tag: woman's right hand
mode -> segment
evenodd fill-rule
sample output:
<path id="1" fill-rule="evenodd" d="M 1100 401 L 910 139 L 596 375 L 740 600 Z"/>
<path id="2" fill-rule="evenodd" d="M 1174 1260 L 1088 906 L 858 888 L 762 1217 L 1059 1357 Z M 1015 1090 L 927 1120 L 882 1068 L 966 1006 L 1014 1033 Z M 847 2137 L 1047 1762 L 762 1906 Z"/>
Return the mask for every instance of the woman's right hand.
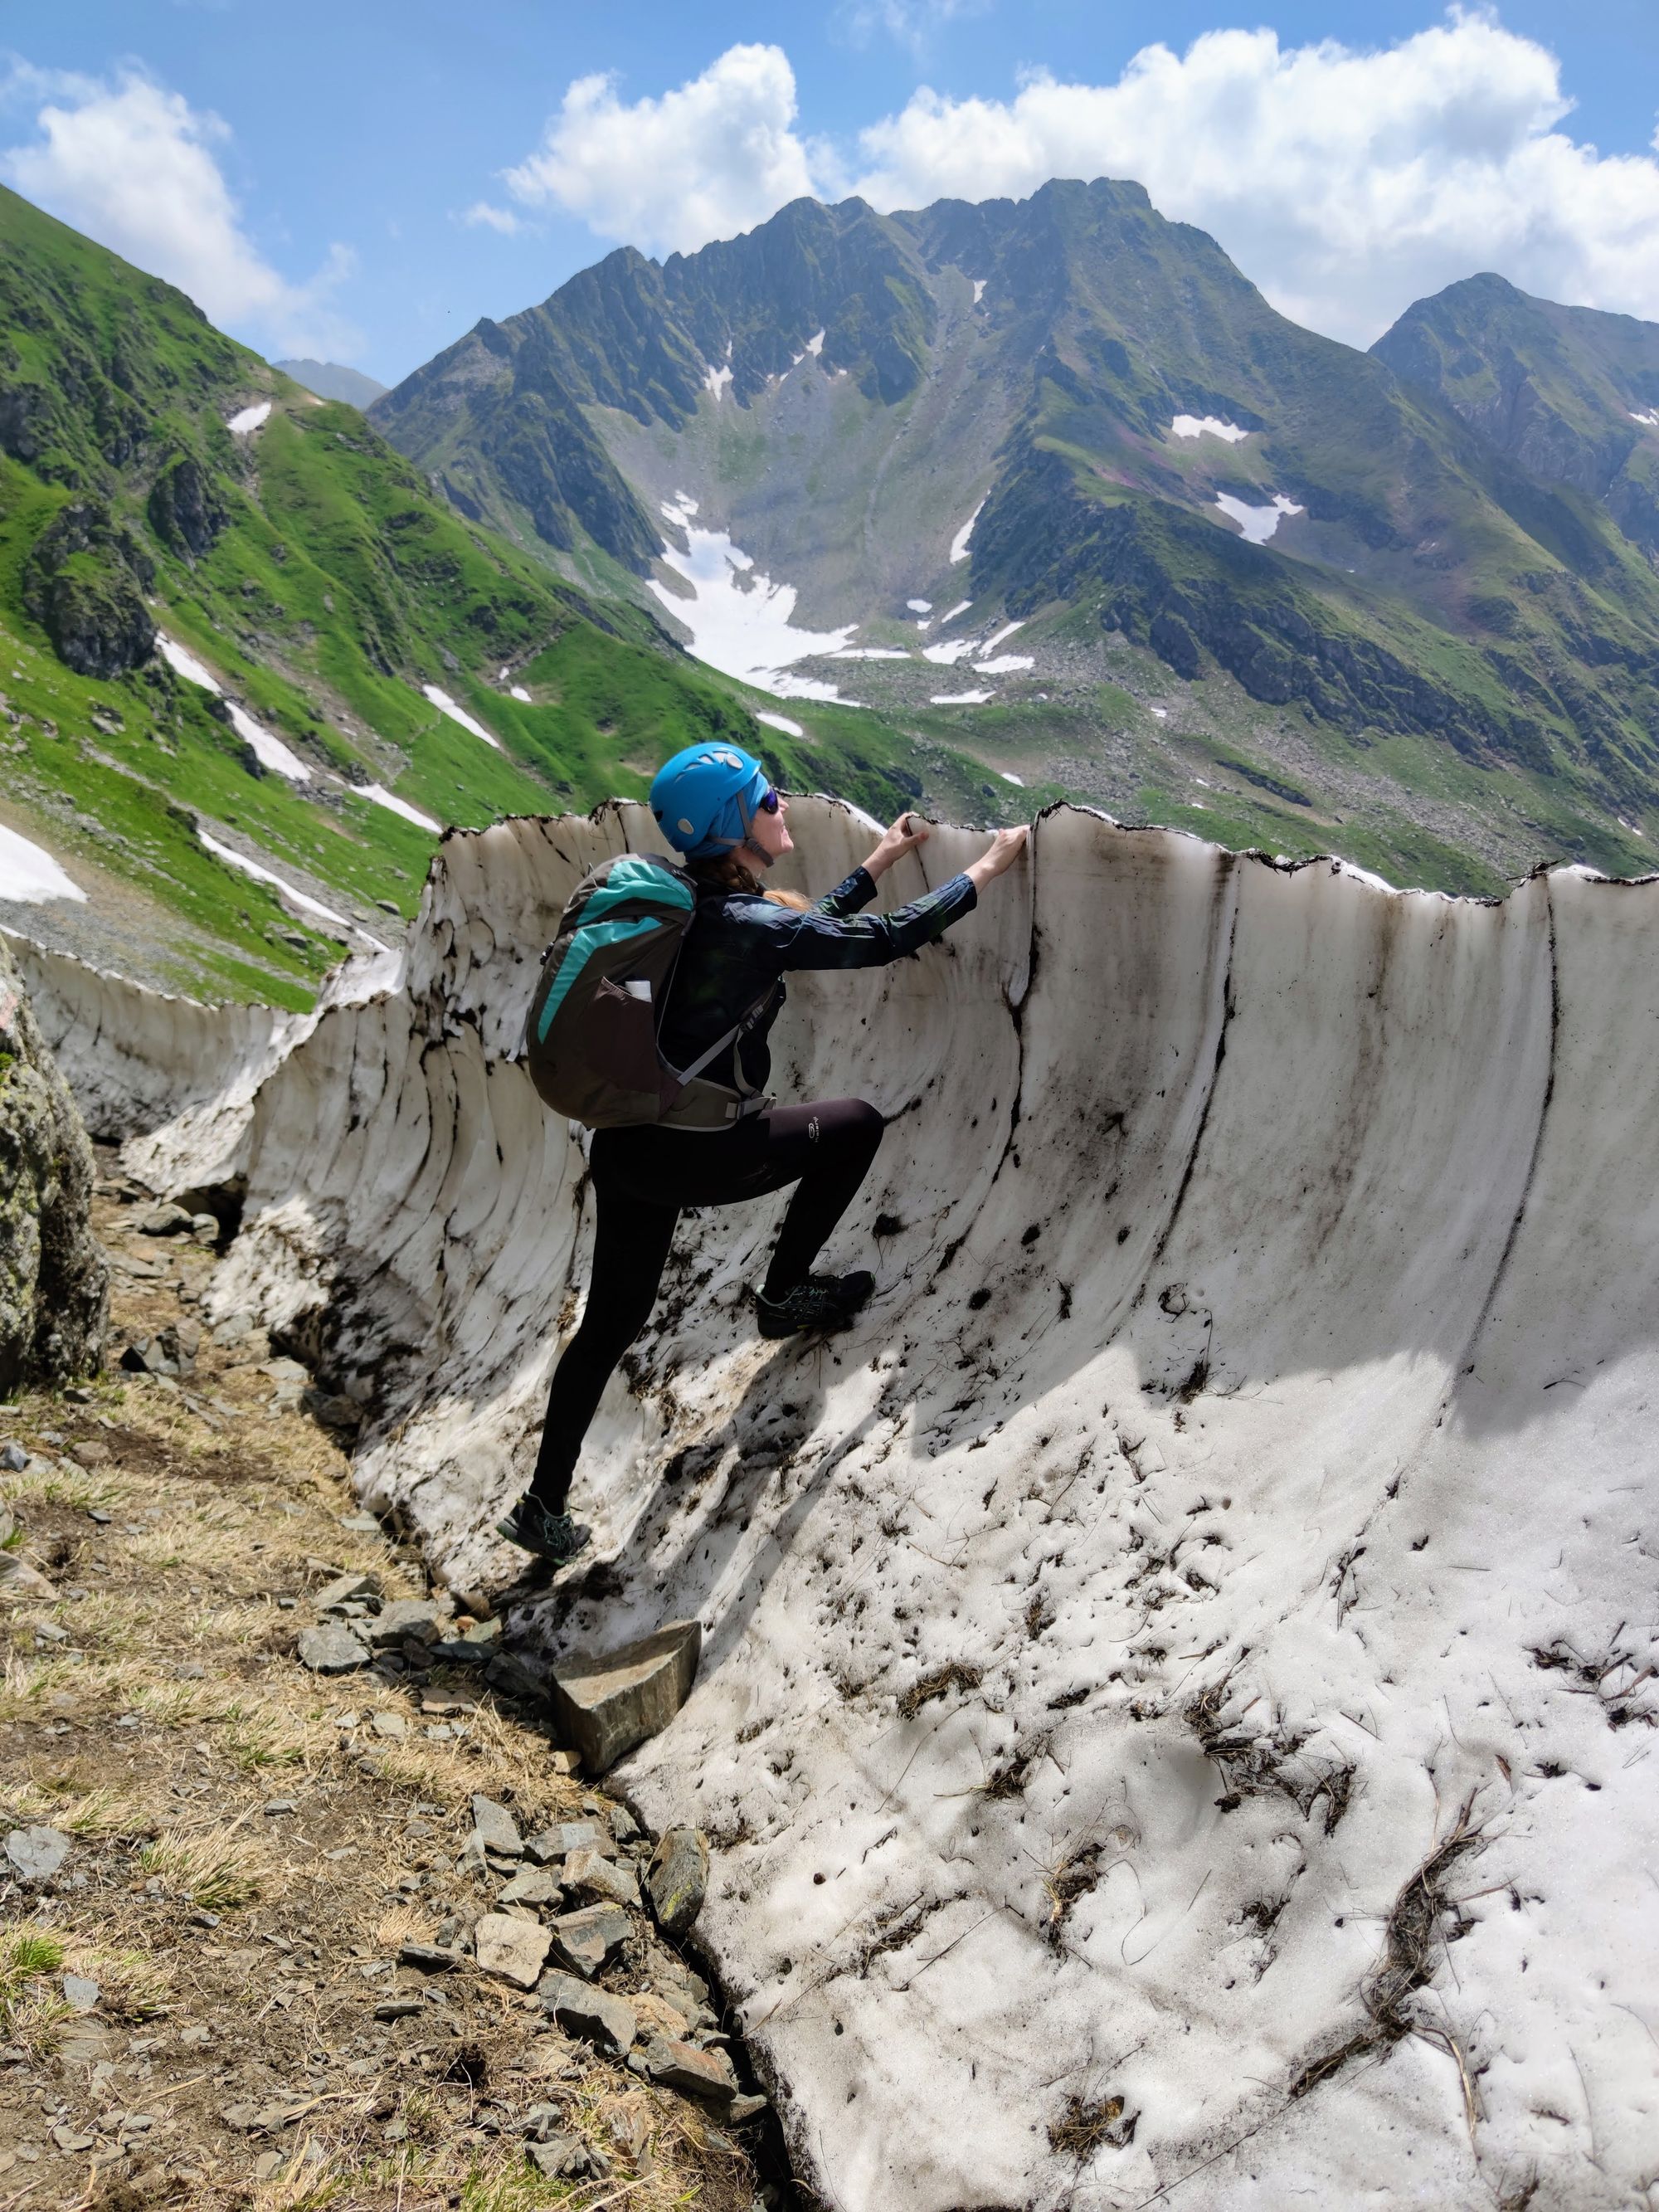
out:
<path id="1" fill-rule="evenodd" d="M 1030 833 L 1028 824 L 998 830 L 987 850 L 963 870 L 979 891 L 1012 866 L 1027 848 Z"/>

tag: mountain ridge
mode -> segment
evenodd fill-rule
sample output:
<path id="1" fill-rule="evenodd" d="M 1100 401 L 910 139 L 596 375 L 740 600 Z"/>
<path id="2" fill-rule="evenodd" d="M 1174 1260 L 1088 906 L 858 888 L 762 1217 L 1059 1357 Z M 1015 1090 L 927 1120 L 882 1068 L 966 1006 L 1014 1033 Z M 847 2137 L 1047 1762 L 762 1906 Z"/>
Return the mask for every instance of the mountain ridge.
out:
<path id="1" fill-rule="evenodd" d="M 803 662 L 814 684 L 839 690 L 836 657 L 863 656 L 858 696 L 922 728 L 927 709 L 949 709 L 966 736 L 1009 715 L 1036 746 L 1036 708 L 1060 699 L 1097 757 L 1127 739 L 1127 774 L 1066 778 L 1073 792 L 1213 830 L 1193 794 L 1225 746 L 1255 754 L 1259 776 L 1296 782 L 1340 828 L 1358 800 L 1375 836 L 1391 808 L 1439 837 L 1454 826 L 1490 868 L 1561 854 L 1626 870 L 1647 865 L 1639 824 L 1659 769 L 1659 578 L 1609 515 L 1572 481 L 1540 476 L 1437 392 L 1280 316 L 1205 232 L 1164 221 L 1136 183 L 1053 181 L 1024 201 L 950 202 L 881 217 L 862 202 L 795 202 L 744 236 L 656 263 L 622 247 L 533 308 L 471 333 L 374 406 L 374 421 L 445 489 L 596 587 L 654 596 L 700 651 L 701 599 L 722 539 L 774 587 L 785 578 L 811 630 L 856 636 Z M 943 654 L 906 616 L 965 590 L 981 638 L 1011 618 L 1027 630 L 1000 685 L 931 695 Z M 1089 679 L 1126 687 L 1146 702 L 1166 681 L 1206 739 L 1198 760 L 1151 726 L 1152 705 L 1124 732 L 1081 704 Z M 531 425 L 556 417 L 570 429 L 562 477 L 517 462 Z M 1382 744 L 1447 738 L 1474 781 L 1424 758 L 1375 772 Z M 1324 761 L 1311 770 L 1285 714 L 1303 717 Z M 583 473 L 603 489 L 596 516 L 584 507 Z"/>

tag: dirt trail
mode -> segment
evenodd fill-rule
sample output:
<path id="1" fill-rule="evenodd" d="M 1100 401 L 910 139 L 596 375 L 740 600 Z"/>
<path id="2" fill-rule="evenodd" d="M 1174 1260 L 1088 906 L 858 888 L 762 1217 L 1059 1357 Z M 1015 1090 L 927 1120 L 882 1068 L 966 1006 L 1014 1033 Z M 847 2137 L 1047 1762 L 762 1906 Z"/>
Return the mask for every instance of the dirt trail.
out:
<path id="1" fill-rule="evenodd" d="M 408 1942 L 457 1944 L 501 1888 L 501 1870 L 459 1871 L 475 1792 L 508 1807 L 526 1835 L 565 1820 L 603 1823 L 625 1863 L 641 1841 L 625 1808 L 562 1769 L 533 1698 L 514 1699 L 471 1667 L 421 1666 L 413 1650 L 333 1680 L 308 1673 L 294 1655 L 319 1588 L 346 1569 L 372 1574 L 386 1599 L 427 1595 L 418 1565 L 355 1509 L 338 1451 L 259 1330 L 222 1346 L 204 1329 L 192 1369 L 175 1376 L 112 1372 L 83 1390 L 0 1407 L 0 1452 L 29 1462 L 0 1475 L 0 1497 L 17 1523 L 9 1547 L 49 1583 L 0 1607 L 0 1825 L 12 1832 L 0 1854 L 0 2212 L 148 2205 L 507 2212 L 539 2203 L 739 2212 L 774 2202 L 735 2130 L 552 2026 L 538 1999 L 465 1964 L 434 1974 L 398 1963 Z M 215 1255 L 193 1243 L 136 1234 L 141 1205 L 106 1156 L 96 1222 L 115 1263 L 113 1359 L 125 1342 L 190 1328 Z M 687 2033 L 685 2020 L 652 1990 L 697 1991 L 696 1970 L 640 1916 L 605 1984 L 627 1992 L 646 2033 Z M 31 1880 L 9 1846 L 29 1826 L 71 1839 L 57 1871 Z M 538 2171 L 532 2145 L 574 2143 L 562 2177 Z"/>

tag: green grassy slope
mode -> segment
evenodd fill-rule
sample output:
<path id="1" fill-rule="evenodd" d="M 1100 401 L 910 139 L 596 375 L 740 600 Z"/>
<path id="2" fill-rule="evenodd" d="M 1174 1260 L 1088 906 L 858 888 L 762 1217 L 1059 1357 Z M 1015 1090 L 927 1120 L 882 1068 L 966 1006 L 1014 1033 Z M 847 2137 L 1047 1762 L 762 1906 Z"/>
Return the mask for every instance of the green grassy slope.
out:
<path id="1" fill-rule="evenodd" d="M 440 822 L 477 826 L 508 812 L 590 805 L 613 793 L 642 797 L 653 765 L 678 745 L 716 732 L 762 750 L 795 780 L 844 790 L 884 815 L 921 793 L 893 732 L 861 726 L 855 745 L 827 728 L 807 747 L 758 728 L 738 689 L 689 661 L 636 607 L 592 608 L 522 550 L 465 520 L 349 406 L 320 402 L 209 326 L 184 295 L 131 268 L 9 193 L 0 192 L 0 704 L 5 819 L 100 886 L 88 909 L 50 908 L 59 931 L 93 927 L 112 884 L 136 967 L 173 986 L 302 1005 L 339 949 L 342 931 L 316 925 L 206 848 L 203 833 L 248 854 L 371 937 L 413 908 L 435 836 L 359 793 L 374 782 Z M 312 772 L 302 784 L 260 766 L 210 692 L 178 677 L 153 648 L 157 629 L 185 647 Z M 422 696 L 437 686 L 500 741 L 495 750 Z M 945 759 L 935 781 L 942 794 L 968 788 L 972 772 Z M 270 412 L 257 429 L 234 435 L 228 418 L 264 401 Z M 108 957 L 109 932 L 86 943 Z"/>
<path id="2" fill-rule="evenodd" d="M 1560 305 L 1528 295 L 1498 276 L 1483 273 L 1413 304 L 1370 350 L 1401 378 L 1433 394 L 1540 479 L 1571 485 L 1606 507 L 1625 534 L 1650 556 L 1659 553 L 1659 325 L 1629 316 Z"/>

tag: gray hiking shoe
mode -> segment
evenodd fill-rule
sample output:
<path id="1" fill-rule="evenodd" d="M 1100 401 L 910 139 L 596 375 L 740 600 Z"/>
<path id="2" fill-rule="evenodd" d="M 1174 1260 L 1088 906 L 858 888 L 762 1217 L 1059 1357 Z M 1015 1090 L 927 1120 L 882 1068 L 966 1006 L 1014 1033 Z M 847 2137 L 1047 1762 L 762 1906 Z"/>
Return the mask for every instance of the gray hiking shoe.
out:
<path id="1" fill-rule="evenodd" d="M 576 1558 L 587 1544 L 591 1532 L 587 1527 L 574 1521 L 568 1513 L 551 1513 L 532 1493 L 526 1492 L 497 1525 L 497 1532 L 518 1547 L 560 1566 Z"/>
<path id="2" fill-rule="evenodd" d="M 814 1274 L 775 1301 L 757 1290 L 754 1295 L 761 1335 L 773 1339 L 803 1331 L 832 1332 L 847 1327 L 872 1294 L 875 1279 L 868 1271 L 857 1271 L 838 1278 Z"/>

